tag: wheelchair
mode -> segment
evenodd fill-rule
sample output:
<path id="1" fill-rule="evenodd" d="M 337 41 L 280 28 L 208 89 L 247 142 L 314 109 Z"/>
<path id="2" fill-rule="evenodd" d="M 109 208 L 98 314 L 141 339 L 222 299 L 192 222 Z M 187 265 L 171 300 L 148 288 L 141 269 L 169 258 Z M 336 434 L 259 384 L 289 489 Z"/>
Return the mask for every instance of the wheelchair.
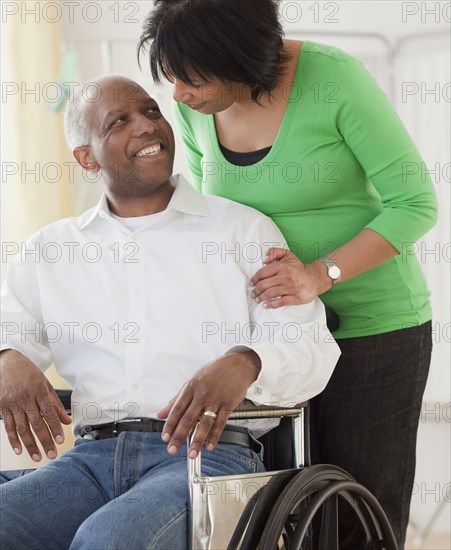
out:
<path id="1" fill-rule="evenodd" d="M 257 406 L 245 400 L 230 416 L 230 420 L 274 419 L 275 427 L 260 438 L 264 451 L 263 459 L 267 471 L 262 473 L 215 477 L 202 477 L 202 452 L 196 459 L 187 461 L 192 517 L 191 550 L 340 550 L 345 543 L 340 534 L 339 511 L 343 509 L 356 520 L 362 539 L 361 548 L 367 550 L 396 550 L 397 546 L 393 532 L 384 511 L 372 493 L 358 483 L 343 469 L 330 465 L 311 465 L 309 434 L 309 403 L 302 403 L 290 409 L 270 406 Z M 66 410 L 70 412 L 71 390 L 56 390 Z"/>

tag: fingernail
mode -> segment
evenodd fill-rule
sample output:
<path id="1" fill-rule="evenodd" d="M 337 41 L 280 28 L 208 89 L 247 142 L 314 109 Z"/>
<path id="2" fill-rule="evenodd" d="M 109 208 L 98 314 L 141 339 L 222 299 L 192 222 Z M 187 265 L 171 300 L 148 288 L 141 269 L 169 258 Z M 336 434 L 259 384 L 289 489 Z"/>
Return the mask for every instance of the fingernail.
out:
<path id="1" fill-rule="evenodd" d="M 18 447 L 14 447 L 14 449 L 13 449 L 15 454 L 20 455 L 21 453 L 20 449 Z"/>
<path id="2" fill-rule="evenodd" d="M 55 459 L 57 455 L 56 455 L 55 451 L 51 450 L 47 452 L 47 456 L 48 458 L 53 460 L 54 459 Z"/>
<path id="3" fill-rule="evenodd" d="M 169 454 L 173 455 L 177 454 L 177 447 L 175 445 L 171 445 L 168 450 Z"/>
<path id="4" fill-rule="evenodd" d="M 168 441 L 169 443 L 170 438 L 170 434 L 166 432 L 165 431 L 162 435 L 162 440 L 167 443 Z"/>
<path id="5" fill-rule="evenodd" d="M 255 300 L 256 294 L 255 292 L 254 292 L 252 292 L 252 298 L 254 298 Z"/>
<path id="6" fill-rule="evenodd" d="M 265 302 L 261 305 L 265 308 L 268 308 L 268 304 L 269 303 Z"/>
<path id="7" fill-rule="evenodd" d="M 214 449 L 214 445 L 210 443 L 206 445 L 206 450 L 209 451 L 213 451 Z"/>
<path id="8" fill-rule="evenodd" d="M 193 450 L 192 449 L 189 453 L 189 458 L 191 459 L 195 459 L 197 456 L 197 451 Z"/>
<path id="9" fill-rule="evenodd" d="M 36 462 L 39 462 L 40 461 L 40 457 L 39 454 L 35 453 L 32 456 L 32 460 Z"/>
<path id="10" fill-rule="evenodd" d="M 57 435 L 55 438 L 56 443 L 58 444 L 62 444 L 64 442 L 64 438 L 60 435 Z"/>

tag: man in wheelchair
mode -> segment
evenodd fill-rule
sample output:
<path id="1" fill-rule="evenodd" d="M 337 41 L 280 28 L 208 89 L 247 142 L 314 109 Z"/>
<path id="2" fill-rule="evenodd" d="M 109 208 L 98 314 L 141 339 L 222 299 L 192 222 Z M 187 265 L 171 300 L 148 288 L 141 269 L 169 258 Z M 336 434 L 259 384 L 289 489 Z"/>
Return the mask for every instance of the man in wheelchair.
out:
<path id="1" fill-rule="evenodd" d="M 203 473 L 213 476 L 263 471 L 257 436 L 269 429 L 264 421 L 252 421 L 248 425 L 227 423 L 230 412 L 244 399 L 288 407 L 313 397 L 324 389 L 341 352 L 327 329 L 324 308 L 318 298 L 308 304 L 272 309 L 254 302 L 250 281 L 271 246 L 287 246 L 280 232 L 270 220 L 257 211 L 221 198 L 200 195 L 180 176 L 172 176 L 175 145 L 172 130 L 156 103 L 138 84 L 122 77 L 100 77 L 86 86 L 68 105 L 65 117 L 66 139 L 77 161 L 88 172 L 102 174 L 105 192 L 98 205 L 77 218 L 64 219 L 39 231 L 26 242 L 9 267 L 3 295 L 0 409 L 11 446 L 18 455 L 24 446 L 35 462 L 42 460 L 35 436 L 52 463 L 1 485 L 2 518 L 0 544 L 2 549 L 175 549 L 187 547 L 189 524 L 189 499 L 186 458 L 195 459 L 203 445 L 209 452 L 203 454 Z M 78 437 L 75 447 L 56 459 L 56 444 L 63 441 L 62 425 L 71 421 L 42 372 L 53 363 L 72 388 L 72 419 L 74 432 Z"/>

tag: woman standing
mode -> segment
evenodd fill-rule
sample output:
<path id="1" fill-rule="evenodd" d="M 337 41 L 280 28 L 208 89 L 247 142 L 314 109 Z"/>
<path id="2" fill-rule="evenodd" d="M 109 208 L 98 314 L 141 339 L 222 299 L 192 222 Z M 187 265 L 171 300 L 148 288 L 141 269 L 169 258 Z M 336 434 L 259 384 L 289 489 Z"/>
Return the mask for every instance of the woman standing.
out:
<path id="1" fill-rule="evenodd" d="M 220 195 L 253 207 L 270 216 L 283 232 L 292 252 L 273 249 L 264 266 L 253 279 L 255 300 L 271 308 L 308 302 L 318 296 L 339 315 L 340 327 L 333 333 L 343 353 L 326 391 L 312 401 L 313 461 L 342 466 L 378 497 L 392 524 L 399 546 L 403 549 L 414 477 L 416 437 L 421 402 L 429 368 L 431 348 L 431 311 L 429 293 L 417 259 L 409 253 L 412 244 L 436 222 L 436 200 L 431 180 L 408 168 L 423 161 L 387 98 L 359 61 L 338 49 L 309 41 L 284 40 L 276 0 L 155 0 L 155 7 L 147 19 L 139 47 L 141 51 L 150 41 L 150 64 L 155 81 L 165 77 L 174 84 L 175 115 L 184 143 L 194 186 L 204 193 Z M 340 548 L 359 548 L 357 534 Z"/>

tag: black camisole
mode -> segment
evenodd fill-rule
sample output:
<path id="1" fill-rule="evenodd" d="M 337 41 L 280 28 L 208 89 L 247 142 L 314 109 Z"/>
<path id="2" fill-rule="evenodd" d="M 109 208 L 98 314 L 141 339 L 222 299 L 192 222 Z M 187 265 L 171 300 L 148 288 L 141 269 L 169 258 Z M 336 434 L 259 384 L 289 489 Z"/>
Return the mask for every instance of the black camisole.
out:
<path id="1" fill-rule="evenodd" d="M 261 161 L 270 151 L 271 147 L 266 148 L 251 152 L 238 152 L 232 151 L 219 144 L 222 153 L 226 160 L 232 164 L 238 166 L 247 166 L 255 164 Z"/>

